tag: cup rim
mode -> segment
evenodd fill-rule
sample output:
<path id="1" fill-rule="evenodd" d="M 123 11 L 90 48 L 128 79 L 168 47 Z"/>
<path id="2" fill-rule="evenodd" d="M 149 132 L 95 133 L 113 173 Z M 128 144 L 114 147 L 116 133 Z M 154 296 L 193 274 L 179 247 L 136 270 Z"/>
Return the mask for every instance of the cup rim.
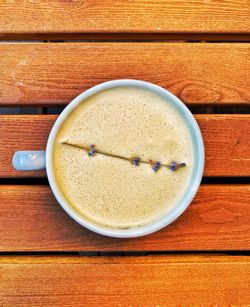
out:
<path id="1" fill-rule="evenodd" d="M 52 128 L 49 135 L 46 148 L 46 170 L 49 183 L 53 193 L 58 202 L 71 218 L 84 227 L 96 233 L 110 237 L 123 238 L 130 238 L 144 236 L 155 232 L 169 225 L 181 215 L 185 211 L 192 201 L 200 185 L 203 174 L 205 154 L 204 153 L 204 144 L 200 129 L 193 115 L 182 101 L 170 92 L 162 87 L 152 83 L 140 80 L 130 79 L 120 79 L 109 81 L 96 85 L 85 91 L 72 100 L 59 115 Z M 109 228 L 95 224 L 81 216 L 72 207 L 65 198 L 57 185 L 52 165 L 53 144 L 56 134 L 64 121 L 73 110 L 82 102 L 91 96 L 107 89 L 115 88 L 118 87 L 137 87 L 146 89 L 163 96 L 173 104 L 177 109 L 183 113 L 188 124 L 190 125 L 194 132 L 197 144 L 198 154 L 198 161 L 194 161 L 197 165 L 194 179 L 191 179 L 191 187 L 177 205 L 167 214 L 152 223 L 139 227 L 122 230 Z"/>

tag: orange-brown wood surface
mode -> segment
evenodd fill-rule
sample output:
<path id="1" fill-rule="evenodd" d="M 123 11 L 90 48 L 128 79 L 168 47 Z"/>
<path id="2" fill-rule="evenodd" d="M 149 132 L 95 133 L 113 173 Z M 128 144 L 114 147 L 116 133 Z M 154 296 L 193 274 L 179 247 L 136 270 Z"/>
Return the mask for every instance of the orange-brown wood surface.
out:
<path id="1" fill-rule="evenodd" d="M 211 104 L 215 105 L 230 104 L 250 104 L 248 72 L 250 68 L 248 59 L 249 55 L 249 48 L 247 44 L 235 43 L 219 43 L 215 44 L 205 43 L 102 43 L 18 43 L 10 44 L 4 43 L 0 45 L 0 105 L 36 105 L 40 106 L 53 105 L 64 105 L 68 103 L 76 96 L 85 90 L 101 82 L 114 79 L 125 78 L 143 79 L 161 85 L 175 94 L 187 104 Z"/>
<path id="2" fill-rule="evenodd" d="M 54 198 L 48 186 L 24 185 L 0 185 L 0 252 L 37 251 L 163 251 L 218 250 L 245 250 L 250 249 L 250 212 L 249 208 L 250 202 L 250 185 L 201 185 L 197 195 L 188 209 L 177 221 L 157 233 L 137 239 L 114 239 L 95 234 L 79 225 L 66 214 Z"/>
<path id="3" fill-rule="evenodd" d="M 100 257 L 96 258 L 80 257 L 26 257 L 2 257 L 0 264 L 2 299 L 3 306 L 86 306 L 168 306 L 172 305 L 179 306 L 223 306 L 229 305 L 238 306 L 248 306 L 250 299 L 250 262 L 249 257 L 219 256 L 178 256 L 118 257 Z"/>
<path id="4" fill-rule="evenodd" d="M 7 34 L 65 33 L 116 33 L 174 33 L 178 32 L 185 33 L 245 33 L 250 31 L 248 15 L 248 0 L 243 0 L 239 1 L 235 0 L 226 0 L 201 1 L 197 0 L 189 1 L 166 0 L 148 1 L 137 0 L 133 1 L 90 0 L 68 1 L 45 1 L 39 0 L 34 3 L 29 1 L 18 1 L 18 6 L 15 1 L 1 1 L 0 10 L 0 32 L 3 37 Z"/>
<path id="5" fill-rule="evenodd" d="M 177 96 L 196 113 L 214 113 L 195 115 L 204 138 L 206 158 L 204 176 L 214 178 L 204 178 L 196 196 L 186 211 L 174 222 L 160 231 L 142 238 L 122 239 L 105 237 L 94 233 L 79 225 L 66 214 L 55 199 L 45 177 L 45 171 L 23 172 L 13 170 L 12 157 L 16 150 L 44 150 L 49 133 L 58 115 L 0 115 L 0 306 L 196 306 L 250 306 L 250 259 L 248 255 L 250 248 L 250 185 L 246 177 L 250 175 L 250 115 L 245 113 L 250 105 L 249 78 L 250 65 L 249 56 L 250 25 L 248 0 L 154 0 L 115 1 L 107 0 L 41 1 L 7 0 L 0 2 L 0 114 L 13 111 L 1 107 L 37 107 L 37 114 L 46 113 L 46 107 L 63 107 L 79 94 L 96 84 L 115 79 L 139 79 L 155 83 L 167 89 Z M 215 114 L 219 112 L 236 114 Z M 132 257 L 125 256 L 127 251 Z"/>
<path id="6" fill-rule="evenodd" d="M 250 119 L 250 115 L 229 115 L 201 114 L 195 116 L 200 126 L 204 138 L 206 154 L 205 169 L 204 176 L 250 176 L 250 140 L 249 135 Z M 2 115 L 0 118 L 0 177 L 36 177 L 45 176 L 45 172 L 39 171 L 27 172 L 15 171 L 12 166 L 12 157 L 15 151 L 20 150 L 41 150 L 45 149 L 49 132 L 56 118 L 56 115 Z"/>

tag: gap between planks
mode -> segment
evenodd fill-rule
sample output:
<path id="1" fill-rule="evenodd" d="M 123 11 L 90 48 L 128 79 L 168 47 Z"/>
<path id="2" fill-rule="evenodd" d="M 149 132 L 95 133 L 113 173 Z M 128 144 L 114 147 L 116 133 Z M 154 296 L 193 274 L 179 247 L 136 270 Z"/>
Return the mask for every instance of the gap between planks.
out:
<path id="1" fill-rule="evenodd" d="M 236 33 L 238 34 L 230 33 L 198 33 L 187 33 L 189 34 L 181 33 L 161 33 L 163 34 L 155 33 L 91 33 L 87 34 L 81 33 L 61 33 L 47 34 L 37 33 L 29 34 L 22 33 L 18 34 L 0 34 L 0 43 L 30 43 L 34 42 L 55 43 L 62 42 L 66 43 L 71 42 L 167 42 L 172 43 L 179 42 L 206 43 L 212 43 L 216 42 L 220 43 L 224 43 L 228 42 L 233 43 L 246 43 L 250 41 L 250 37 L 249 33 Z"/>

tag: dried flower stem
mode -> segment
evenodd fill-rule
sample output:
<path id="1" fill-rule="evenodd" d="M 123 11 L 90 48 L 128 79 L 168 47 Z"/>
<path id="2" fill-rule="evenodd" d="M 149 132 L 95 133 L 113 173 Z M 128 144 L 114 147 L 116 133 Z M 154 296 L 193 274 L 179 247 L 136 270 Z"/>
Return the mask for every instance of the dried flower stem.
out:
<path id="1" fill-rule="evenodd" d="M 165 164 L 161 163 L 158 161 L 146 160 L 142 160 L 138 157 L 133 157 L 137 159 L 137 158 L 140 159 L 138 164 L 135 165 L 139 165 L 139 163 L 147 164 L 151 165 L 154 171 L 156 171 L 162 166 L 164 166 L 172 170 L 175 170 L 186 165 L 185 163 L 177 163 L 174 161 L 169 164 Z M 95 148 L 95 152 L 96 154 L 100 154 L 106 156 L 124 160 L 131 162 L 132 162 L 132 158 L 129 158 L 115 154 L 108 153 L 101 150 Z M 70 142 L 66 141 L 61 143 L 72 147 L 73 147 L 85 150 L 88 154 L 92 147 L 93 149 L 94 147 L 94 145 L 88 146 L 90 147 L 76 144 L 68 143 Z M 176 167 L 174 168 L 173 169 L 173 164 Z"/>

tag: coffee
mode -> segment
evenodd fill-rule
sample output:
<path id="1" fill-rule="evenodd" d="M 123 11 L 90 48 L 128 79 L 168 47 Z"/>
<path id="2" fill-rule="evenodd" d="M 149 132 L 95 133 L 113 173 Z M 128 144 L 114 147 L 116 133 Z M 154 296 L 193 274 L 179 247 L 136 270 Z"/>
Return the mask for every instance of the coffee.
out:
<path id="1" fill-rule="evenodd" d="M 82 216 L 93 223 L 111 228 L 124 229 L 137 227 L 149 224 L 162 217 L 174 208 L 186 192 L 188 183 L 191 177 L 193 165 L 193 147 L 190 133 L 186 123 L 176 109 L 163 97 L 145 89 L 130 87 L 121 87 L 103 91 L 85 100 L 73 110 L 63 123 L 55 139 L 54 146 L 53 166 L 55 171 L 56 182 L 64 197 L 72 207 Z M 185 166 L 173 171 L 168 166 L 174 161 L 185 162 Z M 84 148 L 90 148 L 91 143 L 101 152 L 90 156 Z M 128 159 L 132 157 L 140 157 L 141 161 L 148 161 L 148 163 L 139 163 L 134 166 Z M 166 166 L 161 166 L 156 172 L 149 161 L 159 161 Z M 72 144 L 77 146 L 69 146 L 65 143 Z"/>

